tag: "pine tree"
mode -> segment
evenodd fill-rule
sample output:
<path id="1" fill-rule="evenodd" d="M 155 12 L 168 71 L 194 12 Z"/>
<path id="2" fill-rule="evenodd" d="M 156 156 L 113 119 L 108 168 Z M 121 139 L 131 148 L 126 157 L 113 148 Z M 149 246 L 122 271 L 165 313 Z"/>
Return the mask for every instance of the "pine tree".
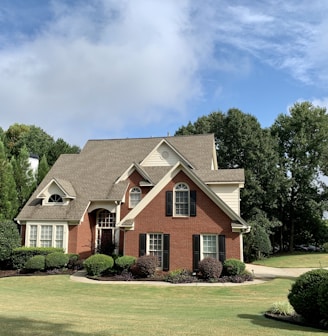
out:
<path id="1" fill-rule="evenodd" d="M 44 154 L 41 159 L 38 167 L 37 178 L 37 184 L 39 184 L 43 179 L 45 177 L 49 170 L 50 169 L 47 160 L 47 158 Z"/>

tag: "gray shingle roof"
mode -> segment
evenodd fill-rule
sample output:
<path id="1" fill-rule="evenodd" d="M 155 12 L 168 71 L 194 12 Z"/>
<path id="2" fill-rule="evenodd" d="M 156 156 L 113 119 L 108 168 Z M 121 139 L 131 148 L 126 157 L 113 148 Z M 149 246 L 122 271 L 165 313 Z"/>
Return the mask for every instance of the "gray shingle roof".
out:
<path id="1" fill-rule="evenodd" d="M 62 220 L 79 221 L 85 212 L 91 200 L 112 200 L 121 199 L 127 187 L 127 182 L 122 182 L 115 184 L 115 182 L 134 162 L 139 163 L 164 139 L 191 163 L 199 173 L 199 176 L 210 182 L 212 178 L 231 179 L 230 172 L 210 171 L 213 155 L 214 135 L 198 135 L 196 136 L 184 136 L 157 138 L 124 139 L 102 140 L 89 140 L 80 154 L 67 154 L 61 155 L 17 217 L 18 220 Z M 41 206 L 36 198 L 52 179 L 56 179 L 69 195 L 77 198 L 70 201 L 68 206 Z M 154 183 L 158 182 L 171 167 L 142 167 Z M 236 178 L 242 176 L 238 169 Z"/>

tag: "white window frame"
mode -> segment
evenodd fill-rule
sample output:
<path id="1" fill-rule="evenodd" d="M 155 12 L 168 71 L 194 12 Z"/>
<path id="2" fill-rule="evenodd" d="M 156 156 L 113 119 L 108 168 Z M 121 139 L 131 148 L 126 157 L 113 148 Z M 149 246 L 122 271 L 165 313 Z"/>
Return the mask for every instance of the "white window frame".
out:
<path id="1" fill-rule="evenodd" d="M 207 257 L 212 257 L 215 259 L 219 260 L 219 251 L 218 240 L 219 238 L 217 234 L 204 234 L 200 235 L 201 239 L 200 240 L 201 260 Z M 207 238 L 211 239 L 214 244 L 212 247 L 215 247 L 215 251 L 214 252 L 208 250 L 208 245 L 206 244 L 206 240 Z"/>
<path id="2" fill-rule="evenodd" d="M 63 222 L 44 222 L 40 223 L 32 222 L 26 224 L 25 242 L 25 246 L 30 247 L 58 247 L 63 248 L 66 253 L 68 250 L 68 224 Z M 48 232 L 48 235 L 45 234 L 46 227 L 51 227 L 51 231 Z M 48 245 L 46 241 L 50 242 Z"/>
<path id="3" fill-rule="evenodd" d="M 101 209 L 97 211 L 96 224 L 96 239 L 95 243 L 96 251 L 101 247 L 102 234 L 102 230 L 104 229 L 108 230 L 112 230 L 113 236 L 114 238 L 114 230 L 116 226 L 116 213 L 110 211 L 106 209 Z"/>
<path id="4" fill-rule="evenodd" d="M 129 194 L 129 208 L 133 208 L 140 202 L 142 193 L 141 194 L 141 189 L 138 187 L 134 187 L 130 189 Z"/>
<path id="5" fill-rule="evenodd" d="M 164 242 L 164 237 L 162 233 L 148 233 L 147 235 L 146 254 L 151 255 L 155 255 L 158 259 L 158 264 L 157 268 L 162 270 L 163 266 L 163 262 Z M 154 239 L 160 239 L 160 249 L 158 249 L 158 244 L 154 244 Z M 155 245 L 157 245 L 157 249 L 156 247 Z"/>
<path id="6" fill-rule="evenodd" d="M 180 182 L 175 185 L 173 192 L 174 215 L 174 216 L 179 217 L 188 217 L 190 214 L 190 190 L 189 185 L 183 182 Z M 178 193 L 186 193 L 187 197 L 187 201 L 185 202 L 181 202 L 177 196 Z M 180 209 L 177 211 L 178 205 L 183 206 L 187 206 L 187 207 L 182 214 Z"/>

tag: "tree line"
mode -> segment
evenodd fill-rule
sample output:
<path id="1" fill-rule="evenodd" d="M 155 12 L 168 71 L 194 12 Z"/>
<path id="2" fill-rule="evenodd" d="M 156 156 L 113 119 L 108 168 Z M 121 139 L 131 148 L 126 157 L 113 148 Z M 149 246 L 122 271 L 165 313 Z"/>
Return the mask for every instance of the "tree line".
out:
<path id="1" fill-rule="evenodd" d="M 327 197 L 328 191 L 325 179 L 328 174 L 328 116 L 325 108 L 314 106 L 307 101 L 293 104 L 288 114 L 280 114 L 276 119 L 271 127 L 263 128 L 255 117 L 234 108 L 229 110 L 225 113 L 218 111 L 199 118 L 194 122 L 181 127 L 176 131 L 175 135 L 214 133 L 215 137 L 219 168 L 245 168 L 245 187 L 241 191 L 241 215 L 252 227 L 251 233 L 245 236 L 245 255 L 248 262 L 271 252 L 273 248 L 292 251 L 299 244 L 313 244 L 318 245 L 328 241 L 328 229 L 324 214 L 328 209 Z"/>
<path id="2" fill-rule="evenodd" d="M 36 187 L 40 183 L 60 154 L 69 153 L 79 153 L 80 147 L 70 145 L 60 138 L 55 141 L 54 138 L 38 127 L 33 125 L 13 124 L 5 132 L 0 126 L 0 221 L 12 221 L 25 204 Z M 38 157 L 39 161 L 38 169 L 35 173 L 30 164 L 29 159 L 31 155 Z"/>

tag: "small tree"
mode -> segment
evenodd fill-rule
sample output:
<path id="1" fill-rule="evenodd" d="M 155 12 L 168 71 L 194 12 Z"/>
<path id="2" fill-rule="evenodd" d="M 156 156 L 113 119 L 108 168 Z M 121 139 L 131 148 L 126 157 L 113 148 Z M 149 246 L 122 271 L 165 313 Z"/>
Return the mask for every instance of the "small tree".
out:
<path id="1" fill-rule="evenodd" d="M 11 256 L 13 249 L 19 247 L 20 245 L 20 236 L 17 228 L 15 223 L 11 221 L 2 221 L 0 224 L 0 265 L 6 265 Z"/>

